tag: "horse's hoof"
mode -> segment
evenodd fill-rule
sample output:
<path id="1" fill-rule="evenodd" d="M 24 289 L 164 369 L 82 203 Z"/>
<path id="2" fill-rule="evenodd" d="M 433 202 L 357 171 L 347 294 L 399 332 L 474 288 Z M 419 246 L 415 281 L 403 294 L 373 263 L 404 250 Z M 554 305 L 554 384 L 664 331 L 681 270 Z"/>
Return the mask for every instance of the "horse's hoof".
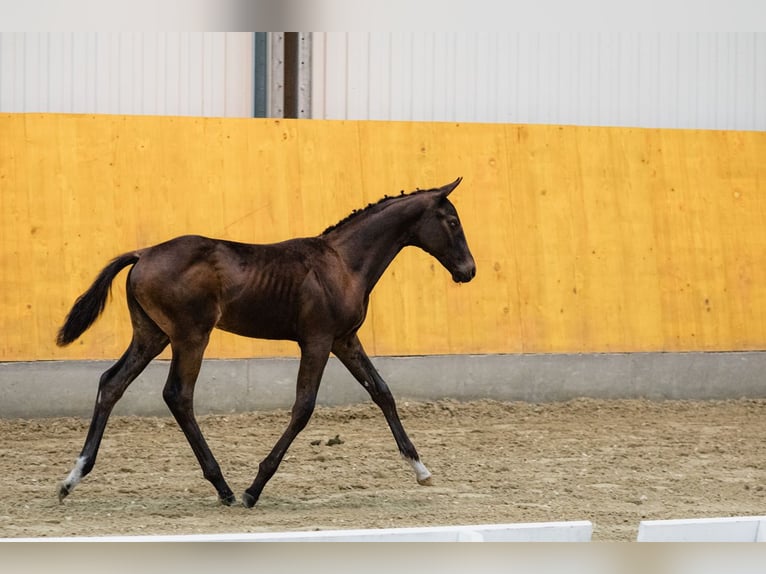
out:
<path id="1" fill-rule="evenodd" d="M 244 507 L 248 508 L 252 508 L 255 504 L 257 500 L 257 499 L 246 491 L 245 491 L 242 496 L 242 503 Z"/>
<path id="2" fill-rule="evenodd" d="M 219 500 L 221 504 L 227 506 L 231 506 L 236 502 L 236 498 L 234 494 L 229 494 L 228 496 L 222 497 L 219 496 Z"/>
<path id="3" fill-rule="evenodd" d="M 433 486 L 432 476 L 429 476 L 423 479 L 417 479 L 418 484 L 422 486 Z"/>
<path id="4" fill-rule="evenodd" d="M 58 491 L 58 497 L 59 503 L 63 502 L 64 498 L 70 494 L 70 490 L 65 483 L 62 482 L 59 486 Z"/>

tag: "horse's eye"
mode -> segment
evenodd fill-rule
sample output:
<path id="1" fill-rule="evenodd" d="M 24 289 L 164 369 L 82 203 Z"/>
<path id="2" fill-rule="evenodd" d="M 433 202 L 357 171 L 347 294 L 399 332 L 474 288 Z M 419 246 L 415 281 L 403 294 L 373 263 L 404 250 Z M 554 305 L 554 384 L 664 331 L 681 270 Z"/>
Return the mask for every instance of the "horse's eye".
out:
<path id="1" fill-rule="evenodd" d="M 448 223 L 449 227 L 452 229 L 456 229 L 458 226 L 458 221 L 456 220 L 450 220 Z"/>

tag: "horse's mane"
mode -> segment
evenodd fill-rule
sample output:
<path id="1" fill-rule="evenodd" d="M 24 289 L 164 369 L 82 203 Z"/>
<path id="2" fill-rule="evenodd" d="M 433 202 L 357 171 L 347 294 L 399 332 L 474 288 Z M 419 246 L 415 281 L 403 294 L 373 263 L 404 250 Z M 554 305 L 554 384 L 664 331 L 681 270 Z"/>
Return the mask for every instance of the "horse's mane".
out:
<path id="1" fill-rule="evenodd" d="M 414 192 L 406 193 L 402 190 L 399 195 L 395 195 L 391 196 L 387 195 L 375 202 L 369 204 L 363 208 L 354 210 L 348 215 L 333 225 L 330 226 L 323 231 L 320 235 L 324 235 L 338 228 L 364 214 L 370 213 L 373 210 L 394 200 L 413 196 L 437 190 L 439 188 L 434 188 L 432 189 L 416 189 Z"/>

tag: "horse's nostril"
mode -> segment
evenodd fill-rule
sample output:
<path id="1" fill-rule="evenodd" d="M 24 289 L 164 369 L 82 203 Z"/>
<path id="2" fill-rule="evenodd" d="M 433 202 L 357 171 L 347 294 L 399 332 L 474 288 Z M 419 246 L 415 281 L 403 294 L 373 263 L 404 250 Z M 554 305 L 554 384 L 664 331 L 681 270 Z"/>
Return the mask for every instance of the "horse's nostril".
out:
<path id="1" fill-rule="evenodd" d="M 476 273 L 476 269 L 475 265 L 464 270 L 456 271 L 453 275 L 453 280 L 458 283 L 466 283 L 470 281 L 475 277 Z"/>

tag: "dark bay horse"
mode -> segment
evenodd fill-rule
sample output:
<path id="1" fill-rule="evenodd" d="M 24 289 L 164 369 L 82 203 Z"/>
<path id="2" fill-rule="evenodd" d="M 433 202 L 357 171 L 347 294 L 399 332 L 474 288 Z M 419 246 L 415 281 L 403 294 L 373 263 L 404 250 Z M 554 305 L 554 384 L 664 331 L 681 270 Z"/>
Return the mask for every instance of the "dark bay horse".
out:
<path id="1" fill-rule="evenodd" d="M 57 344 L 63 346 L 75 341 L 103 312 L 114 277 L 124 268 L 132 265 L 127 278 L 127 301 L 133 329 L 132 341 L 122 357 L 101 376 L 94 411 L 84 446 L 74 467 L 58 489 L 59 500 L 63 500 L 92 469 L 110 413 L 129 385 L 169 343 L 173 358 L 162 396 L 186 437 L 207 479 L 215 488 L 222 503 L 230 506 L 236 500 L 203 436 L 193 413 L 193 392 L 210 334 L 216 328 L 249 337 L 297 341 L 301 352 L 297 381 L 296 396 L 287 428 L 260 465 L 252 485 L 243 493 L 243 505 L 252 508 L 298 433 L 306 426 L 313 412 L 320 381 L 330 352 L 336 355 L 381 408 L 402 456 L 412 465 L 419 484 L 429 485 L 432 478 L 400 422 L 393 396 L 362 347 L 356 333 L 365 319 L 370 293 L 394 257 L 406 246 L 417 246 L 436 258 L 451 274 L 455 282 L 469 282 L 477 271 L 456 211 L 448 197 L 462 179 L 441 187 L 385 198 L 351 214 L 316 237 L 294 239 L 268 245 L 246 244 L 197 236 L 184 236 L 115 257 L 99 274 L 89 289 L 77 299 L 58 333 Z"/>

